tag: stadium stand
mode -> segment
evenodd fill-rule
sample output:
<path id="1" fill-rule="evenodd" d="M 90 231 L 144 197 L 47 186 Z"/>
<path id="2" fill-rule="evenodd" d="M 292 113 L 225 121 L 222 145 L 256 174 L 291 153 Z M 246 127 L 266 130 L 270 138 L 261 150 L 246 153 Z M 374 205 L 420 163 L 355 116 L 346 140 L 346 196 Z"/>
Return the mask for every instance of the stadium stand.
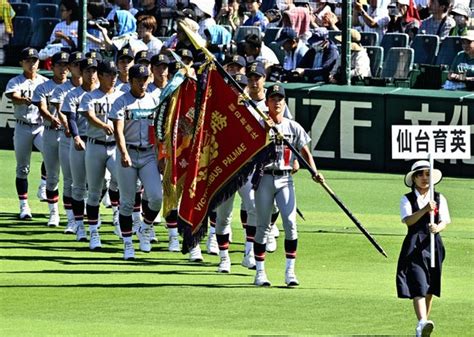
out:
<path id="1" fill-rule="evenodd" d="M 360 32 L 361 36 L 361 44 L 364 46 L 378 46 L 379 44 L 379 37 L 377 32 Z"/>
<path id="2" fill-rule="evenodd" d="M 440 45 L 438 55 L 436 59 L 436 64 L 440 65 L 444 65 L 451 66 L 455 56 L 462 50 L 461 41 L 461 37 L 447 37 L 443 39 Z"/>
<path id="3" fill-rule="evenodd" d="M 18 3 L 11 3 L 12 9 L 14 10 L 15 14 L 15 16 L 28 16 L 30 12 L 30 4 L 28 3 L 24 3 L 20 2 Z"/>
<path id="4" fill-rule="evenodd" d="M 413 48 L 415 52 L 414 59 L 414 64 L 434 64 L 434 62 L 438 53 L 439 45 L 439 35 L 422 35 L 420 34 L 415 36 L 411 44 L 411 48 Z"/>
<path id="5" fill-rule="evenodd" d="M 265 34 L 263 40 L 263 41 L 267 46 L 272 42 L 277 41 L 275 40 L 279 37 L 281 30 L 281 28 L 277 27 L 270 27 L 265 30 Z"/>
<path id="6" fill-rule="evenodd" d="M 60 22 L 60 19 L 56 18 L 40 18 L 35 25 L 35 29 L 33 35 L 31 39 L 30 46 L 38 49 L 42 49 L 46 44 L 49 40 L 51 34 L 56 24 Z"/>
<path id="7" fill-rule="evenodd" d="M 383 66 L 381 73 L 381 78 L 406 79 L 409 77 L 409 74 L 413 67 L 414 59 L 414 51 L 412 48 L 404 47 L 392 47 L 389 51 L 384 61 Z"/>
<path id="8" fill-rule="evenodd" d="M 383 59 L 383 55 L 384 51 L 382 47 L 378 46 L 368 46 L 366 47 L 365 47 L 370 60 L 371 73 L 373 77 L 377 77 L 379 76 L 381 72 Z"/>
<path id="9" fill-rule="evenodd" d="M 380 45 L 384 50 L 384 57 L 386 58 L 388 55 L 389 50 L 394 47 L 408 47 L 409 36 L 407 34 L 401 33 L 386 33 L 383 37 L 381 42 Z"/>
<path id="10" fill-rule="evenodd" d="M 261 32 L 260 27 L 252 26 L 239 26 L 235 33 L 235 35 L 234 40 L 237 42 L 244 40 L 247 35 L 254 34 L 261 36 Z"/>

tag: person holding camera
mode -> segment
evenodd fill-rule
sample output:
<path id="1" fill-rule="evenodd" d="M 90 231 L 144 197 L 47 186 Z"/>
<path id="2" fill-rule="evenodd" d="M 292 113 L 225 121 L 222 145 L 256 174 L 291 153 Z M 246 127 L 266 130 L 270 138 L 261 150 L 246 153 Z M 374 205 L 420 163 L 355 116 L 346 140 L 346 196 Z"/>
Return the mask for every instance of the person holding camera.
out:
<path id="1" fill-rule="evenodd" d="M 369 0 L 369 6 L 367 7 L 363 6 L 360 0 L 358 0 L 354 3 L 354 7 L 352 21 L 353 27 L 360 27 L 362 32 L 377 32 L 380 41 L 385 33 L 390 19 L 386 5 L 381 4 L 381 6 L 378 4 L 383 1 L 375 0 Z"/>
<path id="2" fill-rule="evenodd" d="M 241 16 L 239 12 L 240 2 L 237 0 L 229 0 L 226 4 L 226 0 L 222 1 L 222 5 L 221 9 L 216 18 L 217 23 L 220 25 L 227 25 L 231 27 L 234 33 L 240 25 L 246 20 L 246 16 Z"/>

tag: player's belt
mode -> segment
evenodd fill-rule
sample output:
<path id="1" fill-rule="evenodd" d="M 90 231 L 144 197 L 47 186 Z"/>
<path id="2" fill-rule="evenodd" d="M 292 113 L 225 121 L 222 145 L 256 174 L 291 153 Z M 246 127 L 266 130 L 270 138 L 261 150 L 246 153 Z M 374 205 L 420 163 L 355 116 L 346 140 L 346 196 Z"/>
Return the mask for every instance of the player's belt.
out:
<path id="1" fill-rule="evenodd" d="M 95 139 L 91 138 L 89 138 L 88 141 L 89 142 L 93 144 L 106 146 L 107 147 L 115 146 L 117 144 L 115 143 L 117 142 L 113 141 L 108 142 Z"/>
<path id="2" fill-rule="evenodd" d="M 134 145 L 126 144 L 127 148 L 133 150 L 141 152 L 147 151 L 151 149 L 152 149 L 153 146 L 143 147 L 138 146 Z"/>
<path id="3" fill-rule="evenodd" d="M 40 124 L 38 123 L 32 123 L 26 122 L 22 120 L 16 120 L 16 124 L 17 123 L 21 125 L 33 126 L 37 126 Z"/>
<path id="4" fill-rule="evenodd" d="M 291 170 L 264 170 L 264 174 L 275 176 L 284 176 L 289 175 L 291 174 Z"/>

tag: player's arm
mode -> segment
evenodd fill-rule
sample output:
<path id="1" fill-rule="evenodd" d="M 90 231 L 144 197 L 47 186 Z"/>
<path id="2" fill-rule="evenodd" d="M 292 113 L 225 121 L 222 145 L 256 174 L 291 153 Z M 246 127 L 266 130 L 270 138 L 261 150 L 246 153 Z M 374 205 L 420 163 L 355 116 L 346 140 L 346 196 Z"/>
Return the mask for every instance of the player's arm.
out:
<path id="1" fill-rule="evenodd" d="M 42 99 L 38 102 L 33 102 L 38 108 L 39 111 L 41 116 L 45 119 L 51 122 L 53 128 L 55 129 L 60 127 L 61 123 L 59 119 L 50 113 L 50 112 L 44 99 Z"/>
<path id="2" fill-rule="evenodd" d="M 86 117 L 91 124 L 98 128 L 100 128 L 104 130 L 104 131 L 107 135 L 111 135 L 115 132 L 113 126 L 100 120 L 96 115 L 94 111 L 89 109 L 89 110 L 83 112 Z"/>
<path id="3" fill-rule="evenodd" d="M 68 127 L 70 131 L 72 137 L 74 141 L 74 145 L 77 151 L 85 150 L 85 144 L 83 140 L 80 137 L 77 125 L 76 118 L 77 113 L 74 111 L 64 111 L 62 112 L 66 115 Z"/>
<path id="4" fill-rule="evenodd" d="M 13 104 L 20 105 L 24 104 L 25 105 L 29 105 L 32 103 L 31 98 L 27 97 L 22 97 L 20 93 L 18 92 L 11 92 L 5 94 L 7 98 L 11 99 Z"/>
<path id="5" fill-rule="evenodd" d="M 117 148 L 119 151 L 121 155 L 121 163 L 123 167 L 130 167 L 131 165 L 131 160 L 126 147 L 125 138 L 123 133 L 124 127 L 124 121 L 121 119 L 111 119 L 113 120 L 114 130 L 114 134 L 116 142 Z"/>
<path id="6" fill-rule="evenodd" d="M 322 183 L 324 182 L 324 178 L 322 174 L 318 172 L 313 158 L 307 145 L 305 145 L 301 148 L 300 152 L 302 156 L 305 160 L 316 173 L 312 178 L 317 182 Z"/>

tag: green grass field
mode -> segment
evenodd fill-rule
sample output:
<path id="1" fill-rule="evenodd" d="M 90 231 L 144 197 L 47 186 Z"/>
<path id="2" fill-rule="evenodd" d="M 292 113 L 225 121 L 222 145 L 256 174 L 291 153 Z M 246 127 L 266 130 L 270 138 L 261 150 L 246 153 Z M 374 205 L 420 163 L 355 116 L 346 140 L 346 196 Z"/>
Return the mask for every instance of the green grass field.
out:
<path id="1" fill-rule="evenodd" d="M 414 335 L 416 321 L 410 301 L 397 299 L 394 279 L 399 250 L 406 230 L 399 219 L 399 199 L 407 191 L 400 175 L 323 171 L 330 186 L 389 254 L 387 259 L 378 253 L 323 190 L 310 180 L 307 173 L 301 172 L 296 176 L 298 204 L 307 221 L 298 220 L 300 237 L 296 272 L 302 286 L 294 289 L 284 288 L 284 264 L 283 237 L 278 238 L 278 251 L 267 255 L 266 266 L 272 288 L 257 288 L 252 285 L 254 272 L 240 266 L 243 253 L 243 235 L 239 221 L 237 200 L 233 223 L 234 241 L 231 245 L 232 273 L 227 275 L 216 274 L 218 257 L 206 255 L 203 264 L 190 263 L 183 254 L 167 252 L 167 235 L 164 226 L 157 227 L 160 241 L 148 255 L 137 251 L 135 262 L 122 261 L 122 244 L 112 233 L 111 210 L 103 210 L 102 238 L 103 248 L 101 252 L 90 252 L 87 244 L 74 242 L 74 237 L 62 234 L 63 228 L 47 229 L 47 205 L 37 201 L 35 194 L 39 175 L 40 155 L 34 153 L 30 183 L 30 204 L 35 219 L 30 222 L 17 221 L 18 204 L 14 182 L 15 161 L 13 151 L 0 151 L 0 160 L 3 168 L 0 183 L 0 336 L 130 336 L 317 335 L 336 336 L 359 335 Z M 437 189 L 447 197 L 453 223 L 442 233 L 447 252 L 443 273 L 442 297 L 435 299 L 431 317 L 437 325 L 432 336 L 474 336 L 474 210 L 474 179 L 445 178 Z"/>

